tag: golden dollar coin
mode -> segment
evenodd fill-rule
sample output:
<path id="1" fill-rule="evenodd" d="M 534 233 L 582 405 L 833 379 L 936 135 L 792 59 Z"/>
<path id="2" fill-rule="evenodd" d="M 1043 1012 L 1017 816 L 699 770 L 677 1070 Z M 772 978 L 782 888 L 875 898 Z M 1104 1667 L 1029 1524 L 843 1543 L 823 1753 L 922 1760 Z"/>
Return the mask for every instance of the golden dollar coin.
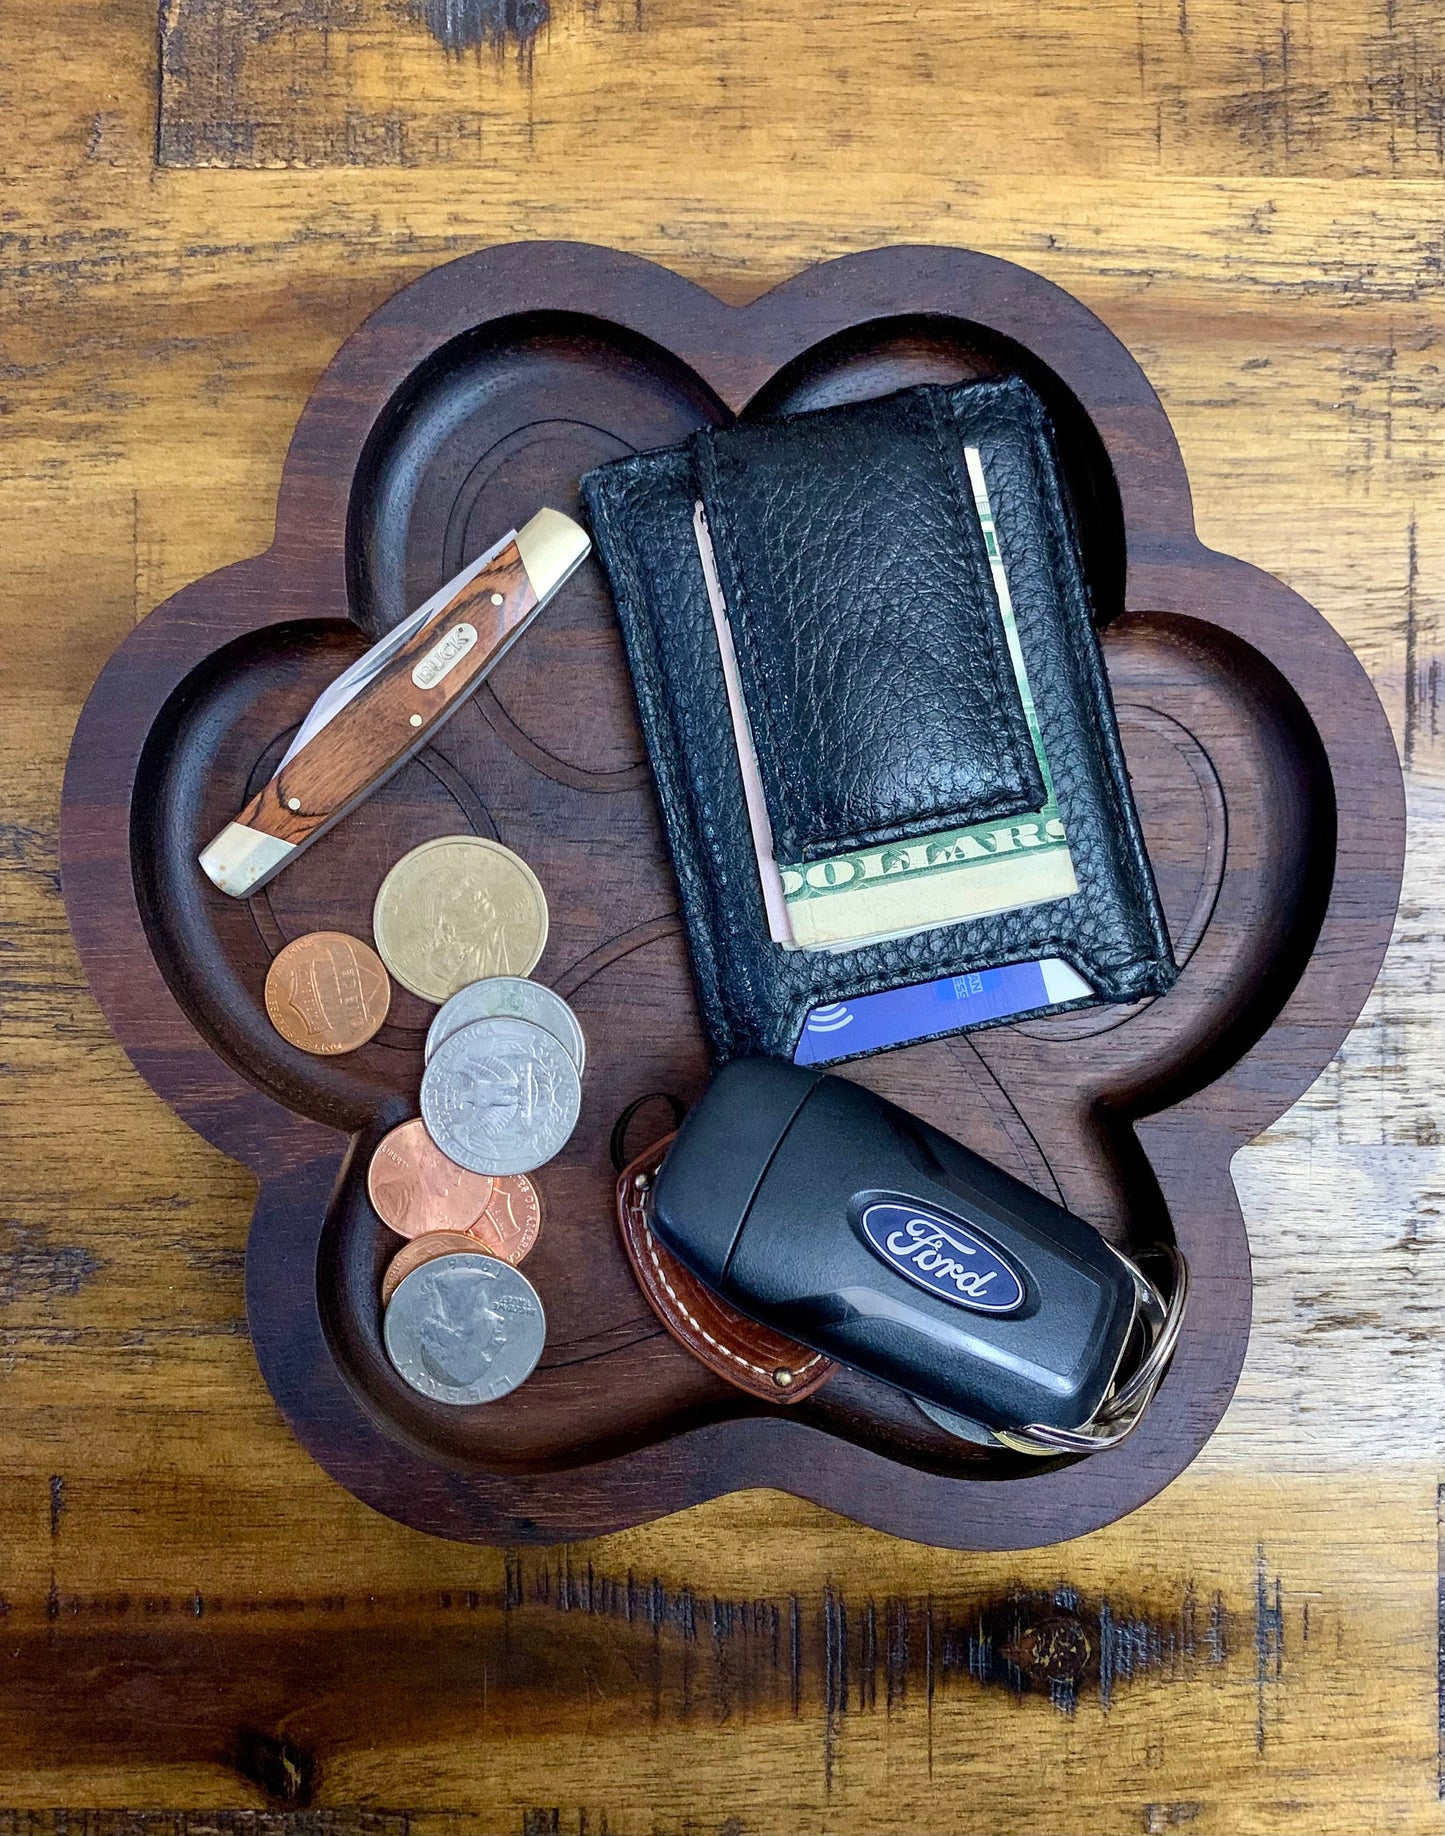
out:
<path id="1" fill-rule="evenodd" d="M 420 1117 L 387 1132 L 376 1148 L 368 1165 L 367 1186 L 372 1206 L 386 1225 L 407 1239 L 435 1231 L 465 1232 L 482 1219 L 493 1195 L 494 1177 L 465 1170 L 449 1159 L 430 1138 Z"/>
<path id="2" fill-rule="evenodd" d="M 469 983 L 498 975 L 526 976 L 541 957 L 548 933 L 548 908 L 540 882 L 524 861 L 499 843 L 473 836 L 449 836 L 425 843 L 403 856 L 386 875 L 374 903 L 373 928 L 377 948 L 390 971 L 404 987 L 427 1000 L 441 1004 Z"/>
<path id="3" fill-rule="evenodd" d="M 463 1233 L 447 1231 L 435 1231 L 413 1238 L 402 1246 L 392 1258 L 383 1274 L 381 1293 L 383 1305 L 387 1304 L 402 1280 L 416 1269 L 439 1257 L 460 1253 L 476 1256 L 486 1253 L 482 1245 L 474 1238 Z"/>
<path id="4" fill-rule="evenodd" d="M 391 991 L 387 973 L 375 952 L 363 942 L 342 932 L 320 931 L 297 938 L 283 948 L 271 963 L 265 982 L 265 1006 L 273 1026 L 289 1043 L 316 1055 L 333 1055 L 353 1051 L 373 1037 L 387 1017 Z"/>
<path id="5" fill-rule="evenodd" d="M 542 1219 L 540 1197 L 534 1185 L 524 1174 L 495 1176 L 488 1204 L 480 1216 L 466 1230 L 486 1251 L 515 1266 L 523 1260 L 536 1242 Z"/>

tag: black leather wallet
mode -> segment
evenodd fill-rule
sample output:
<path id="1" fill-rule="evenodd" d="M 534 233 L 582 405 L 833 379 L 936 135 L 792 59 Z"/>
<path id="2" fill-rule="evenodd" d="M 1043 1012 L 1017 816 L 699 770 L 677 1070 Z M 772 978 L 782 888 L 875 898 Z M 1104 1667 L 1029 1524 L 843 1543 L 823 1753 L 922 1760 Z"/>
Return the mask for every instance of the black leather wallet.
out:
<path id="1" fill-rule="evenodd" d="M 1129 786 L 1066 501 L 1043 405 L 1022 382 L 1012 380 L 908 391 L 841 408 L 702 431 L 685 445 L 616 462 L 587 475 L 581 494 L 616 601 L 679 887 L 705 1025 L 718 1060 L 758 1052 L 790 1057 L 810 1010 L 893 987 L 1053 956 L 1070 965 L 1105 1000 L 1122 1002 L 1165 991 L 1176 973 Z M 760 791 L 797 948 L 775 941 L 755 851 Z M 752 813 L 729 706 L 724 625 L 756 764 Z M 956 908 L 964 878 L 977 914 L 942 922 Z"/>

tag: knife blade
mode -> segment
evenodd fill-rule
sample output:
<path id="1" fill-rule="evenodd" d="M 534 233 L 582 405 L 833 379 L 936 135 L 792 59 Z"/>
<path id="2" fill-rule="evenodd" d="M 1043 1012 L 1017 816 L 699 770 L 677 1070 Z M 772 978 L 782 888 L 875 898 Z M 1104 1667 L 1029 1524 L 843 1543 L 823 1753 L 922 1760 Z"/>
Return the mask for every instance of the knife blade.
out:
<path id="1" fill-rule="evenodd" d="M 577 522 L 546 507 L 463 570 L 326 687 L 308 712 L 272 777 L 198 856 L 201 867 L 219 890 L 238 898 L 256 892 L 411 758 L 460 707 L 590 552 L 590 540 Z"/>

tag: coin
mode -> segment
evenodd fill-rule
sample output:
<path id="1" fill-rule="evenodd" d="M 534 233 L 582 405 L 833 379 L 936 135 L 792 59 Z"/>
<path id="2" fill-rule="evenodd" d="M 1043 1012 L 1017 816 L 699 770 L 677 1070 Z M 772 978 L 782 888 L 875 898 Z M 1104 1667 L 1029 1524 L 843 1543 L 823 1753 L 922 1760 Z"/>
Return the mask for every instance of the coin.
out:
<path id="1" fill-rule="evenodd" d="M 373 927 L 377 948 L 390 971 L 405 988 L 429 1001 L 443 1002 L 469 983 L 497 975 L 526 976 L 539 960 L 548 934 L 548 910 L 540 883 L 525 862 L 500 844 L 474 836 L 448 836 L 425 843 L 403 856 L 385 876 L 374 904 Z"/>
<path id="2" fill-rule="evenodd" d="M 265 1006 L 274 1028 L 290 1043 L 315 1055 L 333 1055 L 355 1050 L 373 1037 L 385 1020 L 390 1003 L 390 985 L 385 968 L 373 950 L 359 940 L 341 932 L 319 931 L 293 940 L 280 951 L 270 965 L 265 982 Z"/>
<path id="3" fill-rule="evenodd" d="M 542 1219 L 540 1197 L 533 1183 L 522 1174 L 495 1177 L 491 1199 L 483 1215 L 468 1227 L 468 1233 L 488 1251 L 515 1266 L 521 1262 L 536 1242 Z"/>
<path id="4" fill-rule="evenodd" d="M 545 1344 L 545 1317 L 539 1296 L 524 1276 L 507 1264 L 476 1251 L 443 1256 L 413 1271 L 398 1285 L 386 1311 L 382 1334 L 389 1358 L 405 1382 L 425 1396 L 450 1404 L 480 1404 L 497 1400 L 519 1386 L 534 1370 Z"/>
<path id="5" fill-rule="evenodd" d="M 484 1018 L 508 1016 L 528 1020 L 546 1030 L 564 1046 L 576 1064 L 580 1076 L 585 1068 L 585 1039 L 577 1016 L 565 1001 L 545 985 L 520 976 L 493 976 L 462 988 L 445 1003 L 432 1020 L 425 1043 L 425 1058 L 429 1061 L 440 1042 L 471 1022 Z"/>
<path id="6" fill-rule="evenodd" d="M 580 1113 L 580 1077 L 569 1054 L 550 1033 L 528 1021 L 504 1017 L 472 1022 L 439 1045 L 422 1077 L 420 1106 L 429 1134 L 446 1155 L 474 1171 L 501 1174 L 528 1172 L 550 1160 L 568 1141 Z"/>
<path id="7" fill-rule="evenodd" d="M 441 1230 L 466 1231 L 483 1217 L 492 1196 L 493 1182 L 490 1176 L 472 1173 L 448 1159 L 433 1142 L 420 1118 L 415 1118 L 390 1131 L 376 1147 L 368 1167 L 367 1186 L 372 1205 L 385 1224 L 406 1238 Z"/>
<path id="8" fill-rule="evenodd" d="M 397 1287 L 414 1270 L 439 1257 L 457 1253 L 477 1254 L 483 1253 L 477 1240 L 460 1231 L 435 1231 L 413 1238 L 401 1247 L 392 1258 L 383 1274 L 381 1293 L 383 1305 L 388 1304 Z"/>

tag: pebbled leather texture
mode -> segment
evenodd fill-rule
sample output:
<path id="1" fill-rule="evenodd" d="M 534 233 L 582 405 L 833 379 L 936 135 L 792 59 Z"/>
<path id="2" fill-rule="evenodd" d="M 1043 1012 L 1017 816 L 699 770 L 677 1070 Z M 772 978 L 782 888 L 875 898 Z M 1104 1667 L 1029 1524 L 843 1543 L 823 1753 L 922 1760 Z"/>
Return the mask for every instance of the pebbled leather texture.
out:
<path id="1" fill-rule="evenodd" d="M 1013 671 L 955 424 L 940 391 L 914 390 L 841 408 L 700 432 L 692 441 L 692 458 L 709 523 L 779 860 L 792 863 L 1038 809 L 1046 795 Z"/>
<path id="2" fill-rule="evenodd" d="M 905 393 L 936 396 L 956 425 L 958 442 L 980 447 L 1022 649 L 1080 890 L 1072 897 L 838 953 L 784 950 L 769 939 L 712 617 L 692 523 L 700 485 L 690 446 L 641 455 L 598 468 L 583 481 L 583 501 L 614 593 L 677 878 L 705 1029 L 717 1061 L 757 1052 L 790 1058 L 811 1008 L 888 988 L 1052 955 L 1067 961 L 1108 1001 L 1127 1002 L 1166 991 L 1177 975 L 1131 795 L 1071 524 L 1042 404 L 1019 379 Z"/>

